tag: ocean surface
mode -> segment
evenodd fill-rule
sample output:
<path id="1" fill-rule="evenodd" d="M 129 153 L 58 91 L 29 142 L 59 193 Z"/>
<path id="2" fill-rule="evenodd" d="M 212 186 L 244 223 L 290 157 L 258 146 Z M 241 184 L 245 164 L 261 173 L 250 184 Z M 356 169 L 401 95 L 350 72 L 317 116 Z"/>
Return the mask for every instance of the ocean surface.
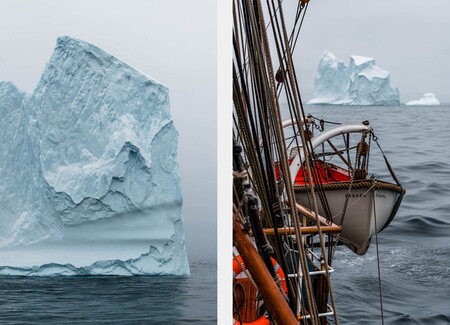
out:
<path id="1" fill-rule="evenodd" d="M 450 106 L 420 106 L 375 107 L 313 106 L 307 105 L 304 110 L 317 117 L 339 122 L 359 122 L 369 120 L 398 178 L 407 191 L 397 215 L 388 228 L 379 234 L 379 244 L 384 313 L 385 324 L 450 324 Z M 361 258 L 344 247 L 338 247 L 333 264 L 335 271 L 332 275 L 333 289 L 341 324 L 381 324 L 375 239 L 374 237 L 368 253 Z M 369 173 L 378 175 L 378 179 L 390 179 L 381 156 L 373 145 L 370 157 Z"/>
<path id="2" fill-rule="evenodd" d="M 167 325 L 176 324 L 215 324 L 217 320 L 216 309 L 217 297 L 216 274 L 216 260 L 208 260 L 190 259 L 191 276 L 186 277 L 176 276 L 148 276 L 126 277 L 111 276 L 103 277 L 0 277 L 0 324 L 144 324 Z"/>
<path id="3" fill-rule="evenodd" d="M 339 122 L 358 122 L 369 120 L 377 135 L 380 143 L 397 175 L 407 192 L 398 214 L 389 227 L 379 234 L 379 242 L 385 324 L 450 324 L 450 106 L 429 107 L 425 106 L 373 107 L 315 106 L 306 106 L 305 110 L 317 117 Z M 190 259 L 191 277 L 150 276 L 130 277 L 76 277 L 46 278 L 0 277 L 0 324 L 216 324 L 216 262 L 211 260 Z M 341 324 L 381 324 L 377 270 L 376 247 L 374 239 L 368 253 L 361 257 L 342 247 L 338 247 L 333 265 L 335 270 L 332 276 L 333 288 Z M 370 157 L 370 172 L 378 175 L 378 179 L 389 179 L 388 173 L 381 156 L 373 150 Z"/>

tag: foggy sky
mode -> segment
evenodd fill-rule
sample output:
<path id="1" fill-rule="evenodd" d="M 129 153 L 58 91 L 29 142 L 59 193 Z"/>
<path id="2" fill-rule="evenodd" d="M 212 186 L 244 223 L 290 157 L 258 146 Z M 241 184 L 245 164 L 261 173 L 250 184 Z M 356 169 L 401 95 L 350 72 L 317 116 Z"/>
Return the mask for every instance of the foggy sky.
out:
<path id="1" fill-rule="evenodd" d="M 303 98 L 309 100 L 313 95 L 313 84 L 317 66 L 323 51 L 327 49 L 348 65 L 350 55 L 359 55 L 375 58 L 378 66 L 390 72 L 393 84 L 399 88 L 401 102 L 419 98 L 426 92 L 434 92 L 441 103 L 450 103 L 450 65 L 449 61 L 450 47 L 450 1 L 432 0 L 339 0 L 311 0 L 294 57 L 297 61 Z M 289 3 L 285 0 L 284 5 Z"/>
<path id="2" fill-rule="evenodd" d="M 179 132 L 179 160 L 181 171 L 188 256 L 215 256 L 216 252 L 216 6 L 215 0 L 129 0 L 77 0 L 0 0 L 0 80 L 11 80 L 22 90 L 32 91 L 53 51 L 57 36 L 68 35 L 92 43 L 166 85 L 170 88 L 171 109 L 175 124 Z M 305 101 L 312 98 L 315 73 L 321 55 L 326 48 L 348 64 L 349 55 L 374 56 L 378 66 L 390 72 L 392 81 L 399 89 L 402 102 L 419 98 L 426 92 L 434 92 L 441 103 L 450 103 L 449 83 L 450 65 L 447 60 L 450 49 L 450 21 L 448 17 L 450 1 L 436 0 L 311 0 L 294 58 L 297 62 L 300 85 Z M 284 0 L 284 4 L 295 9 L 296 1 Z"/>
<path id="3" fill-rule="evenodd" d="M 216 2 L 208 0 L 161 1 L 77 0 L 40 0 L 36 1 L 14 0 L 0 0 L 0 80 L 12 81 L 23 91 L 32 91 L 53 51 L 58 36 L 66 35 L 84 40 L 97 46 L 169 87 L 172 117 L 179 134 L 179 159 L 184 205 L 183 210 L 186 234 L 186 243 L 189 257 L 215 257 L 216 253 Z"/>

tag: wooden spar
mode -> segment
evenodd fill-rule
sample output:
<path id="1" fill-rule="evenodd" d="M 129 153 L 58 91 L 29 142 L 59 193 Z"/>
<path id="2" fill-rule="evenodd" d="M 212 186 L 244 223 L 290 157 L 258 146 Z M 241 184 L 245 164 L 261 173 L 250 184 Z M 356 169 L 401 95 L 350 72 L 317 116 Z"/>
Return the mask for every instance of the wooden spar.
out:
<path id="1" fill-rule="evenodd" d="M 290 325 L 298 325 L 298 322 L 287 302 L 285 297 L 275 282 L 255 248 L 252 241 L 244 230 L 242 224 L 234 217 L 233 224 L 233 236 L 235 245 L 254 281 L 258 287 L 260 293 L 267 307 L 277 324 Z"/>
<path id="2" fill-rule="evenodd" d="M 328 138 L 327 141 L 328 143 L 335 152 L 335 154 L 337 154 L 342 161 L 346 164 L 350 171 L 353 171 L 353 169 L 351 165 L 343 156 L 339 151 Z"/>
<path id="3" fill-rule="evenodd" d="M 341 232 L 341 227 L 339 226 L 322 226 L 320 230 L 324 233 L 334 233 Z M 300 227 L 302 235 L 311 234 L 317 234 L 319 229 L 315 226 L 309 226 L 307 227 Z M 285 228 L 278 228 L 278 233 L 279 235 L 290 234 L 295 234 L 295 228 L 293 227 L 289 227 Z M 263 231 L 267 236 L 274 236 L 275 232 L 273 228 L 264 228 Z"/>
<path id="4" fill-rule="evenodd" d="M 299 212 L 308 218 L 313 221 L 315 221 L 318 219 L 322 226 L 323 225 L 327 226 L 340 227 L 325 218 L 319 215 L 317 215 L 317 218 L 315 213 L 309 209 L 297 203 L 295 203 L 298 212 Z"/>

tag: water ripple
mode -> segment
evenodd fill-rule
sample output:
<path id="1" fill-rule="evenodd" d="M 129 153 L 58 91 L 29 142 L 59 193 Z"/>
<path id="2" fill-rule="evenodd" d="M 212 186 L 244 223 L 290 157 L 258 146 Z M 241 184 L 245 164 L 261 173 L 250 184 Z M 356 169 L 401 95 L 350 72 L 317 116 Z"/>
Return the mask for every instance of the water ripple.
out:
<path id="1" fill-rule="evenodd" d="M 398 177 L 407 191 L 403 202 L 398 214 L 389 227 L 380 234 L 381 270 L 386 324 L 450 325 L 450 144 L 450 129 L 447 124 L 450 119 L 450 106 L 428 107 L 366 107 L 362 108 L 327 106 L 307 106 L 307 110 L 317 117 L 326 116 L 327 120 L 354 122 L 369 120 L 379 138 L 380 142 Z M 366 256 L 357 256 L 340 247 L 336 255 L 332 279 L 341 323 L 346 324 L 381 324 L 375 249 L 374 240 Z M 376 173 L 382 179 L 388 175 L 381 157 L 372 153 L 370 159 L 372 173 Z M 416 126 L 420 120 L 420 129 Z"/>

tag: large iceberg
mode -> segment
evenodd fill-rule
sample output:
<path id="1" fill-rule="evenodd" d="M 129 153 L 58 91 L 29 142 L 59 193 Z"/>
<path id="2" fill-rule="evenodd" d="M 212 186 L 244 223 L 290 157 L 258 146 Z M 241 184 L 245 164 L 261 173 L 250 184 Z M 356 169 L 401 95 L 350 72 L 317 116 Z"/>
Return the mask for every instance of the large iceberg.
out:
<path id="1" fill-rule="evenodd" d="M 438 99 L 436 97 L 434 93 L 425 93 L 423 97 L 417 100 L 415 100 L 409 101 L 404 104 L 408 105 L 440 105 L 440 103 Z"/>
<path id="2" fill-rule="evenodd" d="M 351 56 L 349 65 L 346 65 L 330 52 L 326 50 L 323 54 L 319 64 L 315 81 L 315 87 L 314 98 L 307 103 L 310 104 L 356 105 L 400 105 L 399 90 L 393 86 L 390 80 L 390 73 L 376 66 L 375 59 L 359 56 Z"/>
<path id="3" fill-rule="evenodd" d="M 170 115 L 168 88 L 91 44 L 69 37 L 61 37 L 37 86 L 30 94 L 25 94 L 9 82 L 0 82 L 0 222 L 0 274 L 35 275 L 79 275 L 102 274 L 119 275 L 154 274 L 181 275 L 190 274 L 185 248 L 182 203 L 178 165 L 176 160 L 178 135 Z"/>

